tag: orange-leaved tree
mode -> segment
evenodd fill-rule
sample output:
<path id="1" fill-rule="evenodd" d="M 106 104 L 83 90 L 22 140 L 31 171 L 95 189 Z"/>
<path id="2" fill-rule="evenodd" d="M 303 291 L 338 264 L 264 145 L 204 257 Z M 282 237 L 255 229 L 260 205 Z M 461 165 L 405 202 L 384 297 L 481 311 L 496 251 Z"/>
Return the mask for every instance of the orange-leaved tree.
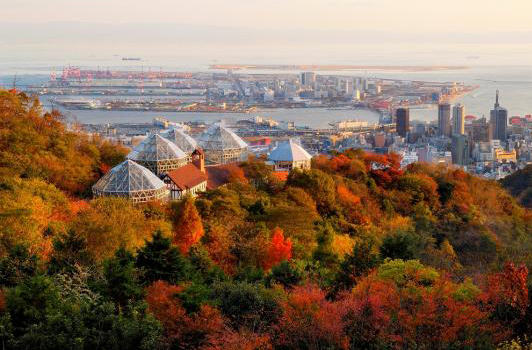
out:
<path id="1" fill-rule="evenodd" d="M 292 243 L 290 239 L 285 239 L 283 230 L 276 226 L 272 233 L 272 238 L 270 243 L 267 249 L 267 253 L 262 265 L 265 270 L 269 270 L 274 266 L 283 261 L 287 261 L 291 259 L 292 255 Z"/>
<path id="2" fill-rule="evenodd" d="M 199 242 L 204 233 L 204 230 L 201 218 L 195 205 L 193 197 L 187 196 L 181 201 L 172 205 L 173 229 L 173 242 L 185 255 L 191 247 L 192 246 Z"/>

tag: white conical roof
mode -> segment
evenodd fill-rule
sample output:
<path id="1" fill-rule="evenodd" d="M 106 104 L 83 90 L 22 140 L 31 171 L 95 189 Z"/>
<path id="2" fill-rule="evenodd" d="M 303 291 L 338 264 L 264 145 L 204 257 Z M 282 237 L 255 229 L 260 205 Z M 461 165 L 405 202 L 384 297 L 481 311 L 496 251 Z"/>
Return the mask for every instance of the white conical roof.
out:
<path id="1" fill-rule="evenodd" d="M 277 146 L 270 154 L 268 158 L 271 161 L 306 161 L 311 159 L 312 157 L 303 147 L 296 143 L 291 140 L 287 141 L 289 142 L 282 143 Z"/>
<path id="2" fill-rule="evenodd" d="M 93 191 L 96 193 L 107 193 L 111 194 L 116 193 L 132 193 L 137 191 L 158 190 L 165 187 L 165 184 L 153 173 L 144 167 L 131 160 L 126 160 L 113 168 L 98 181 L 93 187 Z"/>
<path id="3" fill-rule="evenodd" d="M 232 131 L 218 124 L 215 124 L 200 135 L 199 140 L 199 145 L 205 150 L 216 150 L 237 149 L 241 149 L 249 147 L 243 140 Z"/>
<path id="4" fill-rule="evenodd" d="M 197 147 L 197 142 L 181 128 L 172 128 L 160 134 L 160 135 L 176 144 L 178 147 L 186 153 L 192 153 Z"/>
<path id="5" fill-rule="evenodd" d="M 152 134 L 139 144 L 128 154 L 127 158 L 136 161 L 156 161 L 186 158 L 186 155 L 176 144 L 157 134 Z"/>

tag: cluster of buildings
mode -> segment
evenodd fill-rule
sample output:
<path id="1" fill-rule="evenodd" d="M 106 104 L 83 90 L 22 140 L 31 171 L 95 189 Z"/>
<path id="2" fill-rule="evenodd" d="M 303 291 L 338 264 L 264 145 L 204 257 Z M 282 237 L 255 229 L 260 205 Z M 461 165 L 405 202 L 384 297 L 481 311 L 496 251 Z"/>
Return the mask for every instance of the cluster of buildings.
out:
<path id="1" fill-rule="evenodd" d="M 220 123 L 216 123 L 208 128 L 195 139 L 188 134 L 185 126 L 174 126 L 161 132 L 152 132 L 133 148 L 124 161 L 109 171 L 93 187 L 93 195 L 98 196 L 115 196 L 126 197 L 135 203 L 140 203 L 159 200 L 178 200 L 187 195 L 195 196 L 202 192 L 225 184 L 241 162 L 247 160 L 249 149 L 248 144 L 231 130 Z M 310 169 L 311 156 L 297 143 L 290 140 L 275 147 L 270 154 L 267 163 L 278 173 L 288 173 L 292 168 Z"/>
<path id="2" fill-rule="evenodd" d="M 397 106 L 410 106 L 431 105 L 445 98 L 453 98 L 476 88 L 454 82 L 448 83 L 425 82 L 348 76 L 350 75 L 333 75 L 317 74 L 313 72 L 303 72 L 297 75 L 293 74 L 234 74 L 229 70 L 227 75 L 230 79 L 218 81 L 214 87 L 209 88 L 206 94 L 208 102 L 233 102 L 238 101 L 247 105 L 272 108 L 281 107 L 330 107 L 359 105 L 381 111 L 389 111 Z"/>
<path id="3" fill-rule="evenodd" d="M 501 106 L 499 99 L 499 92 L 497 91 L 494 107 L 490 112 L 489 118 L 477 118 L 471 115 L 466 115 L 465 106 L 461 104 L 452 105 L 446 102 L 438 103 L 438 118 L 435 123 L 411 122 L 409 108 L 397 108 L 395 115 L 395 132 L 378 131 L 367 134 L 361 134 L 344 142 L 343 147 L 355 147 L 377 152 L 397 152 L 403 157 L 402 165 L 406 166 L 411 163 L 419 161 L 434 163 L 443 163 L 460 167 L 471 173 L 495 179 L 501 179 L 516 170 L 525 167 L 532 159 L 532 116 L 508 118 L 508 110 Z"/>

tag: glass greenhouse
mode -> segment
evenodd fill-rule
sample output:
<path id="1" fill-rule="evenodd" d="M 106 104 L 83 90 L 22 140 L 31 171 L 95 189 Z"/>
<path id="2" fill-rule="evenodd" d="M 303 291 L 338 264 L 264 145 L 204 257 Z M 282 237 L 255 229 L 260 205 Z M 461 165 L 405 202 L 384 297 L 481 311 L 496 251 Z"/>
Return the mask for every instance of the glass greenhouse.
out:
<path id="1" fill-rule="evenodd" d="M 241 138 L 232 131 L 220 125 L 216 124 L 205 131 L 199 138 L 199 144 L 205 152 L 206 162 L 221 164 L 239 161 L 243 161 L 247 160 L 248 146 Z"/>
<path id="2" fill-rule="evenodd" d="M 132 202 L 137 203 L 147 202 L 157 200 L 167 200 L 169 195 L 166 185 L 154 174 L 149 170 L 131 160 L 126 160 L 113 168 L 94 185 L 92 189 L 94 196 L 116 196 L 129 198 Z"/>
<path id="3" fill-rule="evenodd" d="M 179 148 L 185 152 L 185 153 L 190 154 L 198 147 L 197 142 L 189 135 L 183 130 L 178 128 L 172 128 L 160 134 L 160 135 L 176 144 Z"/>
<path id="4" fill-rule="evenodd" d="M 185 152 L 172 142 L 158 134 L 151 134 L 128 154 L 127 158 L 136 162 L 150 170 L 158 176 L 163 175 L 170 171 L 181 167 L 187 164 L 189 158 Z"/>

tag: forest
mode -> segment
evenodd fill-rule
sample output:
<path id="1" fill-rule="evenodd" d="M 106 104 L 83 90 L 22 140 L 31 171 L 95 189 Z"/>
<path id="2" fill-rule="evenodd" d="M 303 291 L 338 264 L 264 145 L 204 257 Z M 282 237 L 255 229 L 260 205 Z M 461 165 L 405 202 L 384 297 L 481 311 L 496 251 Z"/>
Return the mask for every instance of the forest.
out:
<path id="1" fill-rule="evenodd" d="M 154 202 L 135 206 L 124 198 L 91 198 L 91 186 L 112 167 L 126 158 L 127 150 L 67 125 L 58 112 L 45 112 L 37 99 L 16 91 L 0 90 L 0 339 L 3 349 L 225 349 L 233 350 L 292 349 L 532 349 L 532 314 L 529 269 L 532 265 L 532 214 L 498 182 L 475 177 L 456 168 L 417 163 L 401 170 L 397 154 L 379 155 L 353 150 L 314 157 L 311 171 L 292 171 L 284 182 L 260 158 L 251 158 L 231 174 L 230 184 L 178 202 Z"/>

